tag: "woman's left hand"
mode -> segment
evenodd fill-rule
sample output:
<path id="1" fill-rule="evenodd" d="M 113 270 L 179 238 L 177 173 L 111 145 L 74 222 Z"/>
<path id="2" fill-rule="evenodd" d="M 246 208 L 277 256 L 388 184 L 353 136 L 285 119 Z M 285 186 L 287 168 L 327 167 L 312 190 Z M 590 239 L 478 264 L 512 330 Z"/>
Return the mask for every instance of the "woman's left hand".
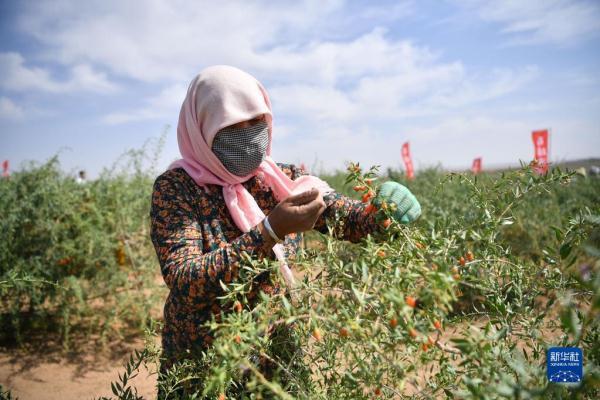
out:
<path id="1" fill-rule="evenodd" d="M 381 185 L 376 196 L 373 201 L 373 204 L 379 208 L 384 201 L 389 205 L 395 203 L 396 209 L 393 213 L 393 217 L 401 223 L 407 224 L 416 220 L 421 215 L 421 207 L 418 201 L 408 188 L 396 182 L 388 181 Z"/>

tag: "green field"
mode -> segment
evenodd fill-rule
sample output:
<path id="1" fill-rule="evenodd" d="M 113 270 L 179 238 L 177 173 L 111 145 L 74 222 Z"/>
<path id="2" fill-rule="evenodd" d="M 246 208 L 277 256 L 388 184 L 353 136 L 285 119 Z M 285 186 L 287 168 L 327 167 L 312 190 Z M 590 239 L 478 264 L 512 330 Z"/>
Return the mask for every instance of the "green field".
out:
<path id="1" fill-rule="evenodd" d="M 520 169 L 479 175 L 446 173 L 435 169 L 422 171 L 409 183 L 400 171 L 350 173 L 363 185 L 365 174 L 374 178 L 373 187 L 390 178 L 408 186 L 420 201 L 424 212 L 418 222 L 408 227 L 394 223 L 382 234 L 354 245 L 310 232 L 295 266 L 304 278 L 289 299 L 281 295 L 262 299 L 255 309 L 229 315 L 213 325 L 218 337 L 203 361 L 180 366 L 163 384 L 168 391 L 194 379 L 203 379 L 206 398 L 235 392 L 232 382 L 246 381 L 248 391 L 258 394 L 274 393 L 281 398 L 339 399 L 384 398 L 598 398 L 600 378 L 600 179 L 555 169 L 540 177 L 527 166 Z M 6 346 L 21 346 L 36 336 L 59 337 L 66 352 L 85 339 L 104 343 L 130 335 L 155 334 L 166 292 L 149 236 L 149 212 L 152 184 L 156 171 L 145 170 L 142 154 L 132 152 L 121 167 L 106 171 L 97 179 L 81 185 L 62 171 L 56 158 L 42 165 L 33 164 L 0 181 L 0 248 L 1 342 Z M 583 348 L 585 374 L 583 383 L 575 387 L 547 383 L 544 351 L 551 346 L 577 346 Z M 277 271 L 276 263 L 248 261 L 240 280 L 226 287 L 225 296 L 243 302 L 252 276 L 268 268 Z M 286 341 L 298 350 L 291 356 L 262 333 L 276 322 L 295 326 Z M 345 169 L 322 177 L 340 192 L 359 199 Z M 271 357 L 281 369 L 274 379 L 266 379 L 250 361 L 255 354 Z M 131 359 L 130 367 L 157 361 L 158 349 L 150 345 Z M 116 376 L 115 396 L 127 399 L 128 382 Z M 386 210 L 380 210 L 377 219 L 387 220 Z"/>

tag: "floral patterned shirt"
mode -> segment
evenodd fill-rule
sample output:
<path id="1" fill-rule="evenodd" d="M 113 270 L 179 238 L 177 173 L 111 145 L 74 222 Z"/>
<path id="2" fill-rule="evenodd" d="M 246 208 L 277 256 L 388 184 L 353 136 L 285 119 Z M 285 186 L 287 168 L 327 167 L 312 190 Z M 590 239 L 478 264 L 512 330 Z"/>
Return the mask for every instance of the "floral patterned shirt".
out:
<path id="1" fill-rule="evenodd" d="M 164 307 L 164 326 L 162 334 L 163 355 L 167 366 L 196 349 L 203 349 L 212 342 L 211 332 L 203 324 L 214 316 L 218 321 L 222 312 L 229 312 L 232 305 L 223 303 L 217 298 L 224 294 L 219 281 L 229 283 L 237 279 L 243 251 L 259 260 L 265 257 L 275 258 L 272 250 L 267 247 L 257 226 L 245 233 L 237 228 L 225 204 L 221 186 L 215 185 L 198 186 L 182 167 L 162 173 L 154 183 L 150 215 L 151 219 L 151 236 L 159 261 L 163 278 L 170 291 Z M 324 233 L 328 232 L 327 222 L 335 218 L 336 213 L 342 216 L 344 222 L 334 235 L 345 240 L 357 242 L 363 237 L 379 229 L 373 214 L 365 214 L 365 204 L 334 192 L 325 196 L 326 209 L 316 222 L 314 229 Z M 278 203 L 270 189 L 258 175 L 243 183 L 266 216 Z M 268 273 L 259 275 L 253 283 L 249 298 L 256 297 L 257 292 L 275 293 L 280 288 L 270 281 Z M 302 234 L 290 234 L 285 237 L 284 246 L 285 252 L 292 269 L 294 256 L 302 240 Z M 277 164 L 292 180 L 306 173 L 293 165 Z"/>

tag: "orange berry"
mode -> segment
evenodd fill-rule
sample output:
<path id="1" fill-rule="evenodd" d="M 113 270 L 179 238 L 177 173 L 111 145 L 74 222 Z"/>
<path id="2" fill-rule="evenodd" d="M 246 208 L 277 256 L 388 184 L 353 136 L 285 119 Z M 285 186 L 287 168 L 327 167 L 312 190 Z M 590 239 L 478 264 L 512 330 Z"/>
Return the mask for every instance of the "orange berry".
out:
<path id="1" fill-rule="evenodd" d="M 441 330 L 442 326 L 441 322 L 439 320 L 435 320 L 433 324 L 435 328 L 435 329 L 440 330 Z"/>
<path id="2" fill-rule="evenodd" d="M 461 266 L 465 266 L 466 262 L 464 257 L 462 255 L 459 259 L 459 262 Z"/>
<path id="3" fill-rule="evenodd" d="M 380 388 L 376 388 L 374 391 L 375 396 L 381 396 L 382 392 Z"/>
<path id="4" fill-rule="evenodd" d="M 466 254 L 466 258 L 468 261 L 472 261 L 474 260 L 474 256 L 472 252 L 470 251 L 469 250 Z"/>
<path id="5" fill-rule="evenodd" d="M 361 185 L 357 185 L 353 187 L 353 190 L 357 192 L 362 191 L 363 191 L 367 188 L 366 187 Z"/>
<path id="6" fill-rule="evenodd" d="M 417 301 L 414 297 L 410 296 L 406 296 L 405 299 L 406 304 L 411 307 L 414 308 L 417 306 Z"/>
<path id="7" fill-rule="evenodd" d="M 429 347 L 427 343 L 423 343 L 421 347 L 424 352 L 427 352 Z"/>
<path id="8" fill-rule="evenodd" d="M 377 254 L 380 258 L 384 258 L 386 255 L 385 251 L 381 250 L 380 249 L 377 253 Z"/>
<path id="9" fill-rule="evenodd" d="M 240 313 L 241 313 L 242 309 L 242 306 L 240 302 L 238 301 L 237 300 L 234 304 L 233 309 L 234 307 L 235 312 Z"/>
<path id="10" fill-rule="evenodd" d="M 226 397 L 224 393 L 220 393 L 218 399 L 219 400 L 226 400 Z"/>
<path id="11" fill-rule="evenodd" d="M 416 243 L 415 241 L 415 246 L 420 249 L 424 249 L 425 247 L 422 243 L 417 241 Z"/>
<path id="12" fill-rule="evenodd" d="M 369 178 L 367 179 L 365 179 L 365 183 L 369 185 L 371 185 L 373 180 L 374 179 Z"/>
<path id="13" fill-rule="evenodd" d="M 460 280 L 460 274 L 453 274 L 453 279 L 456 280 Z"/>
<path id="14" fill-rule="evenodd" d="M 343 327 L 342 326 L 339 330 L 339 334 L 342 338 L 346 338 L 349 337 L 349 332 L 347 328 Z"/>
<path id="15" fill-rule="evenodd" d="M 362 201 L 363 203 L 367 203 L 373 196 L 373 193 L 370 191 L 366 193 L 362 196 Z"/>
<path id="16" fill-rule="evenodd" d="M 394 317 L 392 317 L 389 322 L 389 324 L 392 329 L 396 328 L 396 327 L 398 324 L 398 322 L 396 318 Z"/>
<path id="17" fill-rule="evenodd" d="M 439 270 L 438 269 L 438 265 L 434 263 L 431 264 L 431 269 L 435 271 Z"/>
<path id="18" fill-rule="evenodd" d="M 60 266 L 65 266 L 71 263 L 72 260 L 71 257 L 65 257 L 58 260 L 57 263 Z"/>
<path id="19" fill-rule="evenodd" d="M 414 328 L 410 328 L 408 332 L 409 334 L 412 338 L 416 338 L 417 336 L 417 332 Z"/>
<path id="20" fill-rule="evenodd" d="M 236 335 L 234 338 L 234 341 L 238 344 L 242 343 L 241 342 L 241 338 L 240 335 Z"/>
<path id="21" fill-rule="evenodd" d="M 386 230 L 391 224 L 391 219 L 387 218 L 389 219 L 384 220 L 383 222 L 383 226 Z"/>
<path id="22" fill-rule="evenodd" d="M 321 341 L 322 339 L 322 335 L 321 331 L 317 328 L 316 327 L 313 331 L 312 335 L 316 341 Z"/>
<path id="23" fill-rule="evenodd" d="M 373 204 L 370 204 L 365 208 L 364 213 L 367 214 L 367 215 L 377 211 L 377 207 Z"/>

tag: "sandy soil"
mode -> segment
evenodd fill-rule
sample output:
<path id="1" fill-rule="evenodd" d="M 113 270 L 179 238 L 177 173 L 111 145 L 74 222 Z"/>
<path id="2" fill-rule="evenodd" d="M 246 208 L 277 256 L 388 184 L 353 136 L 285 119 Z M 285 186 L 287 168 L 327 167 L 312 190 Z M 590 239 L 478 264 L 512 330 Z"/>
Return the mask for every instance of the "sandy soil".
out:
<path id="1" fill-rule="evenodd" d="M 28 345 L 23 349 L 9 348 L 0 348 L 0 382 L 4 390 L 10 389 L 14 399 L 15 395 L 21 400 L 34 400 L 45 399 L 50 400 L 91 399 L 103 396 L 112 397 L 110 382 L 118 379 L 118 374 L 124 371 L 124 366 L 133 350 L 143 348 L 143 341 L 139 338 L 128 338 L 125 342 L 109 344 L 104 350 L 82 346 L 78 351 L 66 353 L 57 345 Z M 140 374 L 132 381 L 138 392 L 147 399 L 156 398 L 156 375 L 148 372 L 142 367 Z"/>

